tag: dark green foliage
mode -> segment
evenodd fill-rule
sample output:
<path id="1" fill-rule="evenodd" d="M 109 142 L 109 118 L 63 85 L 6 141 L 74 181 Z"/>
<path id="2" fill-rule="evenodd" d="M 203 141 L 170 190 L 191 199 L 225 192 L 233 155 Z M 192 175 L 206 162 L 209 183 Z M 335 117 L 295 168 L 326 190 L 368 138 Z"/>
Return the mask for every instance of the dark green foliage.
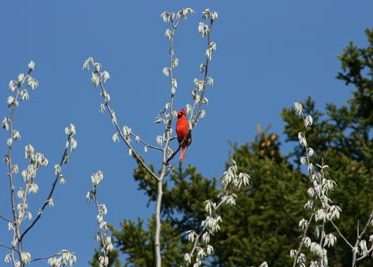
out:
<path id="1" fill-rule="evenodd" d="M 272 134 L 268 136 L 262 134 L 258 140 L 250 145 L 235 147 L 232 155 L 243 172 L 251 173 L 252 181 L 252 188 L 240 193 L 237 201 L 238 205 L 233 208 L 226 208 L 222 214 L 223 219 L 222 230 L 214 240 L 214 245 L 219 264 L 226 266 L 247 266 L 251 264 L 257 266 L 266 259 L 270 266 L 289 266 L 291 262 L 289 255 L 290 249 L 296 246 L 300 233 L 298 227 L 298 220 L 304 212 L 302 208 L 306 200 L 306 188 L 300 177 L 299 171 L 293 169 L 289 163 L 279 154 L 279 145 L 276 135 Z"/>
<path id="2" fill-rule="evenodd" d="M 154 224 L 154 219 L 149 220 L 149 227 L 144 227 L 142 219 L 138 219 L 137 224 L 126 219 L 121 225 L 121 230 L 113 230 L 114 242 L 121 252 L 127 255 L 125 266 L 154 266 Z M 177 266 L 176 263 L 181 262 L 182 256 L 180 253 L 181 240 L 181 236 L 173 226 L 166 221 L 162 226 L 162 232 L 161 243 L 165 245 L 162 248 L 163 258 L 162 258 L 164 266 Z"/>
<path id="3" fill-rule="evenodd" d="M 298 142 L 298 132 L 304 128 L 302 122 L 291 108 L 282 110 L 282 116 L 285 123 L 284 133 L 287 142 L 294 142 L 294 152 L 284 156 L 280 151 L 281 145 L 276 134 L 260 133 L 256 140 L 247 144 L 234 146 L 231 157 L 238 163 L 239 171 L 248 173 L 252 177 L 251 186 L 238 193 L 237 207 L 224 207 L 220 212 L 223 220 L 221 231 L 210 239 L 216 255 L 208 259 L 205 266 L 257 266 L 266 259 L 270 267 L 292 266 L 292 260 L 289 256 L 290 249 L 297 248 L 301 232 L 298 226 L 299 219 L 308 215 L 303 207 L 307 199 L 308 180 L 298 158 L 304 153 Z M 351 42 L 340 57 L 342 70 L 336 77 L 353 87 L 352 96 L 341 108 L 329 102 L 324 113 L 317 110 L 314 102 L 310 97 L 303 103 L 305 113 L 312 115 L 314 123 L 310 130 L 306 132 L 307 141 L 316 153 L 316 161 L 321 163 L 322 158 L 329 167 L 325 175 L 337 182 L 337 186 L 330 196 L 333 202 L 342 208 L 341 219 L 335 222 L 350 242 L 355 243 L 357 224 L 364 225 L 373 207 L 373 77 L 373 29 L 366 31 L 369 42 L 368 48 L 358 48 Z M 199 174 L 195 167 L 189 166 L 184 170 L 180 167 L 172 172 L 170 178 L 164 186 L 162 209 L 162 250 L 164 266 L 181 266 L 183 254 L 189 251 L 190 245 L 185 239 L 185 231 L 190 230 L 199 231 L 201 221 L 205 217 L 204 200 L 216 200 L 219 190 L 216 178 L 210 179 Z M 139 219 L 136 223 L 126 220 L 121 224 L 121 228 L 112 230 L 114 242 L 118 250 L 125 255 L 124 266 L 153 266 L 154 254 L 154 220 L 152 217 L 146 225 Z M 328 251 L 330 266 L 351 266 L 351 250 L 338 235 L 336 247 Z M 156 182 L 139 166 L 134 173 L 134 177 L 139 183 L 139 189 L 146 193 L 152 203 L 156 198 Z M 359 266 L 373 266 L 372 258 L 362 261 Z M 115 252 L 111 258 L 111 262 L 118 258 Z M 326 231 L 335 233 L 334 229 L 329 227 Z M 372 226 L 366 235 L 373 234 Z"/>
<path id="4" fill-rule="evenodd" d="M 372 78 L 373 72 L 373 29 L 367 29 L 366 34 L 370 45 L 366 48 L 358 48 L 351 42 L 345 49 L 343 54 L 339 58 L 341 61 L 342 72 L 338 74 L 337 78 L 343 80 L 347 85 L 351 84 L 356 88 L 353 92 L 353 98 L 349 100 L 351 114 L 354 117 L 350 117 L 352 123 L 358 123 L 359 128 L 365 128 L 365 127 L 373 124 L 373 114 L 372 110 L 373 104 L 373 82 Z"/>

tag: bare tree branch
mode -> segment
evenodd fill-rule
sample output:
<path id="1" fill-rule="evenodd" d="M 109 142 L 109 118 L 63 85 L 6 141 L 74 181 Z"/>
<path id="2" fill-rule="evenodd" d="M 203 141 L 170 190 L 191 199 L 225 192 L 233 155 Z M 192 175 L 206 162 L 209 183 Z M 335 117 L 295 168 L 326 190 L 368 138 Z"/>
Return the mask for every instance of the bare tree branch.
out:
<path id="1" fill-rule="evenodd" d="M 347 239 L 341 232 L 340 230 L 332 220 L 331 222 L 333 226 L 341 237 L 350 248 L 353 249 L 353 246 L 352 245 Z"/>

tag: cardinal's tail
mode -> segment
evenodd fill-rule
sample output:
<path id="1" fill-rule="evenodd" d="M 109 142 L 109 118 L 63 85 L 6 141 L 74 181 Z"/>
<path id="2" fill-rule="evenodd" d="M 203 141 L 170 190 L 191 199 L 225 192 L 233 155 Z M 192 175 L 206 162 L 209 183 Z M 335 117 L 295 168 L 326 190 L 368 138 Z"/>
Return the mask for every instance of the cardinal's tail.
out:
<path id="1" fill-rule="evenodd" d="M 182 147 L 180 156 L 179 161 L 183 161 L 184 158 L 186 153 L 187 147 L 188 146 L 183 146 L 185 147 Z"/>

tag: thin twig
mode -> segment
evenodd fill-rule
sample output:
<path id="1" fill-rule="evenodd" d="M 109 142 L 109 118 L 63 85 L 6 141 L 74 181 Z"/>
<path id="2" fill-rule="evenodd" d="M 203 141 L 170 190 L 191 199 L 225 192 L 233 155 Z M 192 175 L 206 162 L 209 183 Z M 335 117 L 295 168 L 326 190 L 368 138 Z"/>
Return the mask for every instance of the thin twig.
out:
<path id="1" fill-rule="evenodd" d="M 152 149 L 157 150 L 162 152 L 163 150 L 163 148 L 156 146 L 152 145 L 140 138 L 138 141 L 139 142 L 143 144 L 145 146 Z M 130 135 L 136 138 L 138 138 L 138 135 L 137 135 L 131 131 Z"/>
<path id="2" fill-rule="evenodd" d="M 313 218 L 314 214 L 312 213 L 308 221 L 307 220 L 307 225 L 303 233 L 301 243 L 300 243 L 295 256 L 294 258 L 293 267 L 296 267 L 297 261 L 298 258 L 305 241 L 305 238 L 307 234 L 309 226 Z"/>
<path id="3" fill-rule="evenodd" d="M 207 81 L 209 67 L 209 63 L 210 61 L 207 55 L 206 56 L 204 68 L 204 82 L 202 91 L 202 95 L 201 95 L 198 107 L 199 109 L 197 114 L 195 118 L 194 115 L 194 113 L 195 107 L 197 103 L 196 100 L 193 104 L 192 110 L 191 113 L 191 120 L 190 118 L 192 129 L 193 129 L 199 119 L 201 115 L 202 105 L 202 103 L 205 93 Z M 210 26 L 209 31 L 207 35 L 207 48 L 208 50 L 211 40 L 211 34 L 213 22 L 213 20 L 210 20 Z"/>
<path id="4" fill-rule="evenodd" d="M 13 142 L 12 142 L 8 147 L 8 152 L 6 155 L 7 159 L 8 171 L 9 182 L 10 192 L 11 206 L 15 230 L 14 231 L 15 237 L 17 241 L 16 245 L 17 245 L 18 249 L 12 251 L 12 255 L 13 263 L 15 262 L 14 252 L 17 252 L 19 258 L 21 261 L 22 249 L 22 242 L 20 236 L 20 227 L 21 221 L 17 220 L 16 204 L 15 197 L 15 187 L 14 182 L 13 171 L 12 154 Z M 22 80 L 17 83 L 16 94 L 14 98 L 14 104 L 10 111 L 9 122 L 9 138 L 13 141 L 14 121 L 15 112 L 17 107 L 16 104 L 18 101 L 20 93 L 20 89 L 21 87 L 32 73 L 31 67 L 28 71 L 27 75 L 24 76 Z M 15 248 L 15 245 L 12 245 L 12 248 Z"/>
<path id="5" fill-rule="evenodd" d="M 110 115 L 112 119 L 112 121 L 119 135 L 124 143 L 132 152 L 132 154 L 148 172 L 154 179 L 159 180 L 159 178 L 151 169 L 145 162 L 142 158 L 136 151 L 124 135 L 119 125 L 118 125 L 115 113 L 111 107 L 107 99 L 104 99 L 104 104 Z M 106 94 L 106 90 L 102 81 L 100 77 L 100 81 L 99 83 L 101 92 L 101 96 L 102 95 Z"/>
<path id="6" fill-rule="evenodd" d="M 56 187 L 59 177 L 60 179 L 61 172 L 57 172 L 53 183 L 50 191 L 46 199 L 46 200 L 39 211 L 37 216 L 32 222 L 24 231 L 21 235 L 20 238 L 21 241 L 24 237 L 34 226 L 40 219 L 44 211 L 49 204 Z M 64 151 L 60 161 L 59 166 L 63 167 L 62 166 L 65 162 L 66 158 L 68 154 L 68 150 L 71 148 L 68 146 L 67 146 Z"/>
<path id="7" fill-rule="evenodd" d="M 5 249 L 11 250 L 18 253 L 19 251 L 18 250 L 14 248 L 1 243 L 0 242 L 0 247 L 7 248 Z"/>
<path id="8" fill-rule="evenodd" d="M 4 217 L 0 215 L 0 219 L 1 219 L 7 222 L 14 224 L 15 222 Z"/>
<path id="9" fill-rule="evenodd" d="M 49 259 L 56 256 L 57 256 L 61 255 L 57 253 L 56 254 L 48 256 L 40 257 L 36 258 L 31 260 L 31 262 L 35 262 L 37 261 Z"/>
<path id="10" fill-rule="evenodd" d="M 367 252 L 366 255 L 364 255 L 356 259 L 356 262 L 358 262 L 363 259 L 367 257 L 367 255 L 368 257 L 370 253 L 373 252 L 373 244 Z"/>
<path id="11" fill-rule="evenodd" d="M 187 135 L 185 135 L 183 139 L 179 144 L 177 148 L 167 159 L 164 163 L 166 165 L 168 165 L 171 160 L 173 159 L 183 146 L 187 141 L 188 143 L 188 139 L 190 138 L 192 131 L 193 130 L 190 130 Z M 170 140 L 171 142 L 171 139 Z"/>
<path id="12" fill-rule="evenodd" d="M 200 239 L 205 230 L 204 228 L 197 236 L 195 239 L 195 241 L 194 241 L 192 249 L 189 255 L 190 255 L 191 260 L 192 258 L 194 253 L 197 248 L 198 242 L 199 244 L 199 239 Z"/>
<path id="13" fill-rule="evenodd" d="M 361 239 L 363 235 L 364 235 L 367 230 L 369 225 L 373 219 L 373 210 L 372 210 L 366 224 L 365 225 L 362 232 L 360 234 L 359 238 Z"/>
<path id="14" fill-rule="evenodd" d="M 362 238 L 366 231 L 367 231 L 368 227 L 373 219 L 373 210 L 372 210 L 368 219 L 362 231 L 359 234 L 359 225 L 358 223 L 357 232 L 357 238 L 355 244 L 353 248 L 352 267 L 355 267 L 358 261 L 363 259 L 370 254 L 368 253 L 360 257 L 361 258 L 357 258 L 358 250 L 357 248 Z M 372 249 L 371 247 L 370 251 Z"/>
<path id="15" fill-rule="evenodd" d="M 97 218 L 97 223 L 99 227 L 100 243 L 102 248 L 106 247 L 105 246 L 104 241 L 105 243 L 105 237 L 103 232 L 101 228 L 99 220 Z M 95 184 L 94 187 L 93 192 L 94 196 L 95 204 L 98 214 L 100 213 L 100 205 L 98 201 L 97 194 L 97 187 Z M 103 253 L 106 258 L 108 252 L 105 248 L 104 252 L 102 249 L 100 252 L 101 253 Z"/>
<path id="16" fill-rule="evenodd" d="M 204 225 L 199 233 L 198 233 L 196 238 L 195 238 L 191 252 L 190 253 L 189 252 L 190 258 L 192 258 L 194 253 L 197 248 L 197 247 L 199 240 L 201 237 L 205 232 L 207 228 L 207 225 Z M 224 200 L 226 196 L 230 195 L 231 193 L 227 191 L 227 193 L 226 191 L 223 197 L 222 195 L 220 202 L 218 204 L 214 209 L 214 213 L 216 214 L 220 207 L 224 204 Z"/>
<path id="17" fill-rule="evenodd" d="M 353 249 L 353 246 L 352 245 L 347 239 L 341 232 L 340 230 L 334 222 L 334 221 L 331 220 L 330 222 L 331 222 L 333 226 L 340 236 L 351 249 Z"/>

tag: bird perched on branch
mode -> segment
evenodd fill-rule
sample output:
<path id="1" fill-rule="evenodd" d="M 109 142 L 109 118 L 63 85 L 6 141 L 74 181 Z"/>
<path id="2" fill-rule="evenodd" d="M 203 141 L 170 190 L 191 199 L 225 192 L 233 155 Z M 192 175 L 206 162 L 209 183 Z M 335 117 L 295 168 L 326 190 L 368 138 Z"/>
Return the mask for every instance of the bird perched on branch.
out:
<path id="1" fill-rule="evenodd" d="M 190 128 L 189 123 L 186 116 L 186 112 L 184 108 L 183 108 L 179 110 L 178 114 L 178 118 L 176 124 L 176 132 L 179 144 L 180 146 L 181 144 L 181 152 L 179 160 L 182 161 L 184 158 L 186 153 L 187 147 L 191 144 L 192 140 Z"/>

